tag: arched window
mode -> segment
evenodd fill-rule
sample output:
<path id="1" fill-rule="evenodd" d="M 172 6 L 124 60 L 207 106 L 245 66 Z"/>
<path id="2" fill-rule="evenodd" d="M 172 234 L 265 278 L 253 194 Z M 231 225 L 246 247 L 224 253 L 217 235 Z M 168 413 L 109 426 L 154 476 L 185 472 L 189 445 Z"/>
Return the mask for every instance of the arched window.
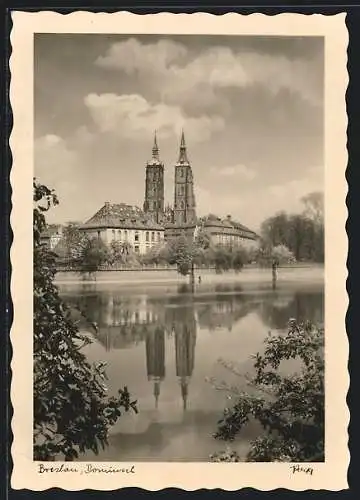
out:
<path id="1" fill-rule="evenodd" d="M 124 232 L 124 239 L 127 240 L 128 238 L 128 234 L 126 229 Z"/>
<path id="2" fill-rule="evenodd" d="M 139 233 L 137 230 L 135 233 L 135 242 L 138 242 L 139 240 Z"/>
<path id="3" fill-rule="evenodd" d="M 152 232 L 151 235 L 151 239 L 153 243 L 155 240 L 155 232 Z"/>
<path id="4" fill-rule="evenodd" d="M 119 228 L 118 233 L 118 239 L 121 240 L 121 231 Z"/>
<path id="5" fill-rule="evenodd" d="M 115 240 L 115 230 L 112 230 L 112 239 Z"/>
<path id="6" fill-rule="evenodd" d="M 146 231 L 146 242 L 149 242 L 149 233 L 150 232 Z"/>
<path id="7" fill-rule="evenodd" d="M 182 199 L 180 203 L 180 208 L 183 209 L 184 209 L 184 202 Z"/>
<path id="8" fill-rule="evenodd" d="M 157 232 L 157 241 L 160 241 L 160 232 Z"/>

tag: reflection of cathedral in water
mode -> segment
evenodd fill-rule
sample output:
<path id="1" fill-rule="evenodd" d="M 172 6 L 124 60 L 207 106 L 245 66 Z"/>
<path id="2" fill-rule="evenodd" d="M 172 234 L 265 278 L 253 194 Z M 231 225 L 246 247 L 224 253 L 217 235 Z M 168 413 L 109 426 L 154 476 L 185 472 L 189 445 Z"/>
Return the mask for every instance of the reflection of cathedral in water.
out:
<path id="1" fill-rule="evenodd" d="M 323 294 L 316 292 L 296 293 L 292 294 L 268 291 L 258 294 L 245 293 L 222 286 L 206 296 L 186 293 L 179 293 L 168 297 L 160 296 L 119 295 L 111 293 L 92 294 L 67 299 L 75 309 L 81 310 L 88 321 L 88 325 L 94 325 L 97 339 L 107 350 L 133 348 L 138 344 L 145 343 L 144 358 L 148 380 L 152 388 L 156 409 L 160 403 L 162 383 L 167 375 L 166 370 L 166 345 L 171 345 L 170 356 L 175 350 L 175 364 L 174 371 L 178 380 L 179 396 L 182 400 L 183 410 L 187 408 L 190 383 L 194 371 L 197 328 L 212 331 L 225 328 L 230 331 L 233 325 L 252 312 L 260 318 L 265 328 L 278 329 L 285 329 L 290 316 L 300 320 L 307 319 L 317 323 L 323 321 Z"/>
<path id="2" fill-rule="evenodd" d="M 99 304 L 91 303 L 92 314 L 91 319 L 97 326 L 97 332 L 96 337 L 107 350 L 128 348 L 145 341 L 146 367 L 148 380 L 152 382 L 156 408 L 158 407 L 161 391 L 161 384 L 166 375 L 165 364 L 165 336 L 167 332 L 170 341 L 174 342 L 176 366 L 176 375 L 178 379 L 184 410 L 187 406 L 188 388 L 194 367 L 196 336 L 196 323 L 193 303 L 178 304 L 174 307 L 167 307 L 163 302 L 159 303 L 146 297 L 119 297 L 109 294 L 98 296 Z"/>
<path id="3" fill-rule="evenodd" d="M 167 330 L 172 332 L 175 345 L 176 375 L 178 379 L 181 390 L 181 395 L 183 403 L 183 409 L 186 410 L 188 397 L 188 389 L 191 377 L 194 369 L 196 337 L 196 324 L 193 305 L 187 305 L 178 307 L 168 308 L 165 314 L 165 323 L 163 327 L 159 326 L 153 331 L 149 332 L 146 338 L 146 357 L 148 378 L 154 382 L 154 395 L 157 408 L 160 395 L 161 382 L 165 377 L 165 325 Z"/>
<path id="4" fill-rule="evenodd" d="M 163 323 L 163 317 L 162 310 L 149 304 L 146 297 L 131 297 L 125 298 L 111 295 L 107 295 L 101 298 L 101 304 L 98 310 L 98 316 L 96 319 L 98 327 L 97 339 L 105 346 L 106 350 L 128 348 L 146 340 L 148 334 L 153 334 L 157 329 L 158 325 Z"/>

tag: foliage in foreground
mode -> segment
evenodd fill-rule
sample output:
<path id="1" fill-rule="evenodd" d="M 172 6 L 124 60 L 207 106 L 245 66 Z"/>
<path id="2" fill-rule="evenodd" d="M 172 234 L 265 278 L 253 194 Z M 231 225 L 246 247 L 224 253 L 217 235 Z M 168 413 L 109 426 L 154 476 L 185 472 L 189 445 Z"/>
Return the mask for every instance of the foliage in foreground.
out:
<path id="1" fill-rule="evenodd" d="M 263 434 L 253 441 L 246 461 L 268 462 L 273 461 L 312 462 L 324 460 L 324 369 L 323 350 L 324 334 L 323 330 L 309 323 L 297 324 L 295 320 L 290 320 L 288 334 L 272 336 L 270 332 L 265 341 L 265 354 L 256 354 L 254 367 L 257 374 L 248 381 L 251 387 L 257 389 L 254 395 L 239 391 L 236 387 L 229 388 L 225 385 L 216 387 L 227 390 L 234 396 L 235 404 L 230 408 L 225 408 L 222 419 L 218 423 L 218 428 L 214 437 L 231 443 L 250 420 L 254 419 L 260 422 L 264 430 Z M 299 372 L 285 375 L 280 372 L 282 361 L 291 359 L 301 361 Z M 237 453 L 230 450 L 211 456 L 212 461 L 238 461 Z M 231 363 L 222 363 L 234 373 L 241 375 Z"/>
<path id="2" fill-rule="evenodd" d="M 58 290 L 53 282 L 55 274 L 55 256 L 40 242 L 40 236 L 46 225 L 44 214 L 50 207 L 58 203 L 55 194 L 45 186 L 34 181 L 34 217 L 33 221 L 34 243 L 34 460 L 76 459 L 79 454 L 88 450 L 98 453 L 99 448 L 106 446 L 109 427 L 115 423 L 122 413 L 132 409 L 136 411 L 136 402 L 132 401 L 126 387 L 119 391 L 118 397 L 107 397 L 106 378 L 103 362 L 93 366 L 88 363 L 80 348 L 92 341 L 88 337 L 80 333 L 70 316 L 70 311 L 60 298 Z"/>

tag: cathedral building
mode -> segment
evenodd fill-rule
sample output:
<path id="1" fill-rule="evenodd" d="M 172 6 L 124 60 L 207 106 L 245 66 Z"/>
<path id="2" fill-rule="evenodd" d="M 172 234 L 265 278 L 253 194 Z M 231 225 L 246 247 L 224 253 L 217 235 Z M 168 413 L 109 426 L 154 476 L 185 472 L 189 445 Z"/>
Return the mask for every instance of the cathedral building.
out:
<path id="1" fill-rule="evenodd" d="M 102 238 L 104 242 L 110 245 L 114 241 L 131 245 L 136 254 L 144 254 L 152 247 L 166 240 L 184 235 L 192 239 L 200 229 L 207 233 L 212 243 L 224 246 L 250 246 L 257 243 L 258 239 L 257 235 L 252 231 L 228 216 L 224 219 L 212 214 L 206 217 L 197 219 L 193 171 L 188 155 L 184 133 L 182 130 L 178 159 L 174 166 L 174 194 L 172 206 L 165 206 L 164 173 L 165 168 L 160 156 L 156 133 L 155 132 L 151 159 L 146 163 L 145 174 L 145 188 L 143 208 L 122 203 L 118 204 L 111 204 L 107 202 L 93 217 L 79 228 L 90 236 Z"/>
<path id="2" fill-rule="evenodd" d="M 156 135 L 155 134 L 151 160 L 146 164 L 145 189 L 144 212 L 151 216 L 154 221 L 163 224 L 166 239 L 177 237 L 184 233 L 192 238 L 197 222 L 193 174 L 191 165 L 188 158 L 184 132 L 182 130 L 178 160 L 175 165 L 174 170 L 174 200 L 173 207 L 168 206 L 164 208 L 164 165 L 160 159 Z"/>

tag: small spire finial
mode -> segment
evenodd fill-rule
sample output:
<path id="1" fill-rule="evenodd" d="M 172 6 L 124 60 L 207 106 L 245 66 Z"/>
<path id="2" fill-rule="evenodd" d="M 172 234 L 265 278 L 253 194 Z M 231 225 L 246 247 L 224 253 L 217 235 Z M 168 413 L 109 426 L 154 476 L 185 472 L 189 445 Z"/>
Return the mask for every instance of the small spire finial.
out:
<path id="1" fill-rule="evenodd" d="M 181 139 L 181 143 L 180 147 L 182 148 L 186 148 L 185 139 L 184 133 L 184 129 L 182 129 Z"/>
<path id="2" fill-rule="evenodd" d="M 181 163 L 188 162 L 186 148 L 185 137 L 184 133 L 184 129 L 182 129 L 180 147 L 179 162 Z"/>
<path id="3" fill-rule="evenodd" d="M 154 389 L 155 405 L 156 410 L 158 407 L 158 403 L 160 392 L 160 383 L 159 381 L 155 381 L 154 385 Z"/>
<path id="4" fill-rule="evenodd" d="M 188 381 L 185 379 L 187 378 L 182 377 L 181 380 L 181 392 L 183 403 L 183 409 L 185 412 L 187 408 L 188 390 Z"/>
<path id="5" fill-rule="evenodd" d="M 155 129 L 154 136 L 154 142 L 152 150 L 153 158 L 159 160 L 159 150 L 157 142 L 157 136 L 156 131 Z"/>

